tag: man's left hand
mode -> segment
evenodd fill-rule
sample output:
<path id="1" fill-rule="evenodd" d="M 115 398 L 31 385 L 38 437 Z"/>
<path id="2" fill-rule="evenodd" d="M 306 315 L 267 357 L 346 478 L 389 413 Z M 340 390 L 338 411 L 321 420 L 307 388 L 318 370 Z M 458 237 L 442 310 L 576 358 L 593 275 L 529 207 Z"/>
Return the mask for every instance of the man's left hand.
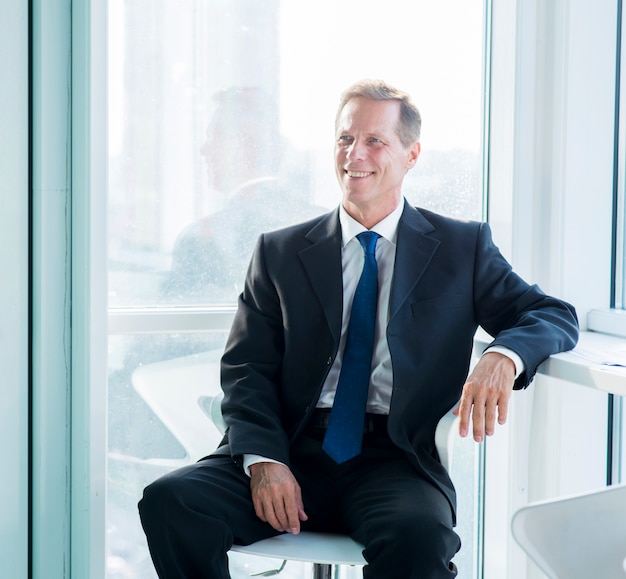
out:
<path id="1" fill-rule="evenodd" d="M 476 442 L 482 442 L 485 435 L 490 436 L 494 434 L 496 417 L 499 424 L 504 424 L 507 418 L 509 401 L 515 381 L 515 364 L 511 359 L 497 352 L 488 352 L 482 356 L 464 385 L 460 405 L 454 410 L 454 414 L 460 417 L 459 432 L 462 437 L 467 436 L 469 432 L 470 418 L 472 423 L 473 437 Z"/>

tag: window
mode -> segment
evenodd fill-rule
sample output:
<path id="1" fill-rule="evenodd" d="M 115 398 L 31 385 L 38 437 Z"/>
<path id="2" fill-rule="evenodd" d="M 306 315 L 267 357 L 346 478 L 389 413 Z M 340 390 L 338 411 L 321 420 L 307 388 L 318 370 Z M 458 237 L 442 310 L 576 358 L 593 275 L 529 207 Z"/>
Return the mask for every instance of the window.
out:
<path id="1" fill-rule="evenodd" d="M 622 21 L 618 23 L 618 27 L 621 31 L 617 39 L 618 44 L 617 49 L 618 54 L 617 79 L 619 95 L 616 104 L 616 132 L 615 145 L 617 158 L 614 200 L 614 283 L 612 305 L 619 309 L 626 309 L 626 269 L 625 264 L 626 256 L 625 217 L 626 205 L 624 201 L 626 189 L 626 126 L 624 115 L 626 108 L 626 77 L 623 68 L 625 46 L 622 40 L 624 32 L 624 23 L 620 8 L 623 3 L 619 2 L 620 14 Z"/>
<path id="2" fill-rule="evenodd" d="M 476 219 L 482 218 L 482 136 L 484 80 L 484 1 L 453 0 L 448 3 L 389 1 L 381 12 L 380 3 L 369 0 L 326 0 L 309 4 L 271 0 L 196 0 L 182 3 L 165 0 L 109 1 L 109 184 L 108 277 L 110 318 L 108 404 L 107 577 L 155 577 L 135 509 L 143 487 L 160 474 L 209 453 L 220 440 L 201 403 L 219 390 L 218 361 L 257 234 L 325 212 L 339 204 L 339 190 L 335 181 L 332 155 L 335 110 L 340 92 L 353 81 L 366 77 L 382 78 L 411 93 L 423 113 L 422 154 L 416 168 L 407 177 L 405 194 L 412 203 L 454 216 Z M 470 577 L 474 567 L 475 456 L 459 457 L 460 532 L 465 544 L 458 562 L 464 576 Z M 233 576 L 243 576 L 262 565 L 249 559 L 234 560 Z"/>
<path id="3" fill-rule="evenodd" d="M 611 305 L 615 310 L 594 310 L 589 315 L 589 329 L 626 337 L 626 328 L 623 312 L 626 308 L 626 202 L 626 120 L 624 116 L 626 109 L 626 77 L 623 66 L 625 45 L 623 39 L 625 20 L 621 0 L 616 14 L 617 32 L 615 46 L 616 54 L 615 81 L 616 85 L 615 116 L 614 130 L 615 134 L 614 145 L 616 162 L 614 166 L 613 197 L 613 239 Z M 610 448 L 612 452 L 609 458 L 609 466 L 607 474 L 607 483 L 625 482 L 626 478 L 626 450 L 625 437 L 626 415 L 623 396 L 611 395 L 609 401 L 612 424 L 609 433 Z"/>

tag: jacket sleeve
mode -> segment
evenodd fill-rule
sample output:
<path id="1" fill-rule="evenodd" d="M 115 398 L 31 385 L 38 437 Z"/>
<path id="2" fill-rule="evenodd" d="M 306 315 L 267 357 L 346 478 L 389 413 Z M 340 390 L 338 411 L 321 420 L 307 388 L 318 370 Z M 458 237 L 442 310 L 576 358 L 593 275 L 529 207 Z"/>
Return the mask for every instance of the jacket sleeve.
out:
<path id="1" fill-rule="evenodd" d="M 284 353 L 284 336 L 280 300 L 266 266 L 263 234 L 258 241 L 250 263 L 243 292 L 239 298 L 238 307 L 221 362 L 221 379 L 224 396 L 222 411 L 227 427 L 227 439 L 232 457 L 237 459 L 245 454 L 256 454 L 289 464 L 289 439 L 282 425 L 279 390 L 282 360 Z"/>
<path id="2" fill-rule="evenodd" d="M 575 346 L 578 338 L 578 320 L 573 306 L 561 300 L 547 295 L 536 285 L 529 285 L 516 274 L 492 241 L 490 227 L 486 224 L 481 224 L 476 247 L 474 286 L 474 306 L 478 322 L 494 339 L 490 346 L 503 346 L 517 353 L 524 362 L 525 370 L 516 380 L 515 389 L 522 389 L 530 384 L 540 364 L 552 354 L 571 349 Z"/>

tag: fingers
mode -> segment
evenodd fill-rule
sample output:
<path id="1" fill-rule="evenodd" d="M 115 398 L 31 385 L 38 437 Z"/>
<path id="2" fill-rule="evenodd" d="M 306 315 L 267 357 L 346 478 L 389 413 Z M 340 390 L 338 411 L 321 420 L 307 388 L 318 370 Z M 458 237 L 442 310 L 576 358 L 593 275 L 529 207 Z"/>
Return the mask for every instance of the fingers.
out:
<path id="1" fill-rule="evenodd" d="M 464 386 L 461 401 L 455 412 L 459 417 L 459 432 L 462 437 L 468 436 L 471 421 L 473 438 L 477 442 L 482 442 L 485 436 L 492 436 L 495 431 L 496 419 L 499 424 L 504 424 L 508 416 L 508 405 L 514 382 L 514 368 L 510 367 L 513 363 L 507 358 L 496 353 L 483 356 L 470 376 Z"/>
<path id="2" fill-rule="evenodd" d="M 508 397 L 501 400 L 498 406 L 498 423 L 501 425 L 505 424 L 508 418 L 508 412 L 510 397 Z"/>
<path id="3" fill-rule="evenodd" d="M 468 427 L 470 419 L 472 406 L 471 402 L 468 403 L 466 398 L 463 396 L 460 403 L 453 413 L 459 417 L 459 433 L 461 437 L 466 437 L 468 434 Z"/>
<path id="4" fill-rule="evenodd" d="M 459 429 L 460 436 L 464 437 L 468 435 L 471 422 L 472 433 L 473 437 L 476 442 L 482 442 L 485 436 L 492 436 L 495 431 L 496 417 L 499 424 L 504 424 L 507 412 L 505 408 L 507 405 L 503 398 L 487 397 L 489 398 L 477 397 L 473 397 L 470 395 L 466 395 L 462 398 L 458 414 L 460 418 Z"/>
<path id="5" fill-rule="evenodd" d="M 298 534 L 300 530 L 298 511 L 293 505 L 290 500 L 278 496 L 265 499 L 262 498 L 255 502 L 255 510 L 260 519 L 266 522 L 278 531 Z"/>
<path id="6" fill-rule="evenodd" d="M 251 488 L 254 507 L 258 517 L 269 524 L 277 531 L 298 534 L 300 530 L 300 522 L 307 519 L 302 500 L 300 488 L 292 473 L 285 465 L 270 463 L 260 463 L 251 467 Z"/>

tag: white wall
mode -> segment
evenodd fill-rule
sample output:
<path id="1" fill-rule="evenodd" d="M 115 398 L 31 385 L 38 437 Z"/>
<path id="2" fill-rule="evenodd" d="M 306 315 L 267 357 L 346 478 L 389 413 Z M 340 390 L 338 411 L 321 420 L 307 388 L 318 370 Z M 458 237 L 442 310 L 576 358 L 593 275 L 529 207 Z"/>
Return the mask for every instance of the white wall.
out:
<path id="1" fill-rule="evenodd" d="M 0 577 L 27 577 L 28 558 L 28 197 L 28 3 L 2 0 L 0 4 L 0 70 L 2 74 L 2 86 L 0 114 L 0 272 L 0 397 L 0 440 L 2 444 L 2 473 L 0 480 Z"/>
<path id="2" fill-rule="evenodd" d="M 36 0 L 31 3 L 32 15 L 32 181 L 32 335 L 32 479 L 33 495 L 32 568 L 33 578 L 66 577 L 70 564 L 70 490 L 67 483 L 70 473 L 69 435 L 71 428 L 69 407 L 71 387 L 70 374 L 72 361 L 70 320 L 72 301 L 70 286 L 72 273 L 70 252 L 72 203 L 70 174 L 71 160 L 71 120 L 69 103 L 71 84 L 71 5 L 69 0 Z"/>
<path id="3" fill-rule="evenodd" d="M 491 128 L 490 219 L 496 237 L 518 271 L 547 290 L 575 303 L 584 328 L 587 310 L 610 305 L 611 232 L 617 9 L 617 0 L 598 0 L 591 9 L 585 0 L 493 0 L 493 21 L 494 26 Z"/>

